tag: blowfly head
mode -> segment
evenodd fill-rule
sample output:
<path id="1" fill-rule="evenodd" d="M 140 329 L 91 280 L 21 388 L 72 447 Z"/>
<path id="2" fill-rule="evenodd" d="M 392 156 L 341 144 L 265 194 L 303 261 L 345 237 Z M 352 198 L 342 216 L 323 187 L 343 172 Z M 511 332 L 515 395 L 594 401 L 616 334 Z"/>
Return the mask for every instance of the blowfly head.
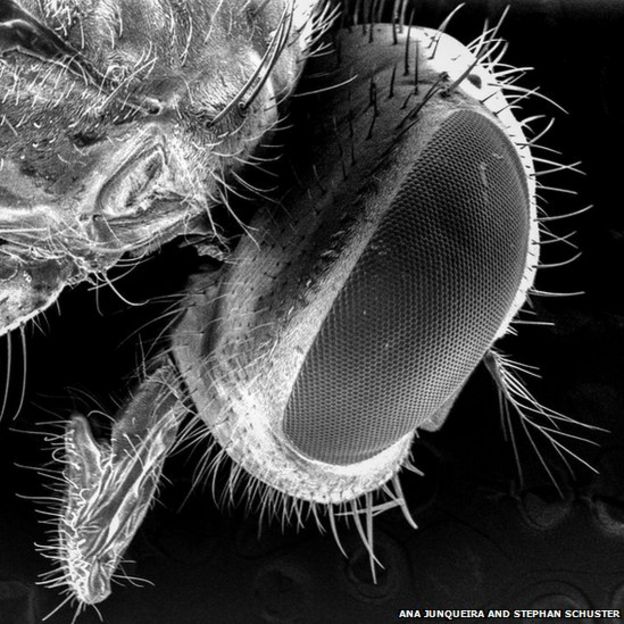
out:
<path id="1" fill-rule="evenodd" d="M 296 174 L 277 207 L 262 210 L 253 226 L 254 236 L 242 239 L 213 294 L 214 304 L 190 309 L 179 332 L 177 353 L 181 369 L 208 425 L 227 453 L 257 479 L 288 495 L 313 502 L 340 503 L 380 488 L 406 463 L 411 442 L 417 430 L 439 428 L 464 383 L 496 339 L 502 336 L 524 301 L 533 280 L 538 255 L 532 158 L 520 124 L 511 113 L 492 61 L 498 43 L 479 41 L 470 50 L 443 32 L 411 27 L 401 32 L 381 24 L 367 43 L 358 30 L 339 34 L 339 68 L 329 77 L 334 87 L 306 105 L 302 131 L 288 155 Z M 302 90 L 321 88 L 311 80 Z"/>

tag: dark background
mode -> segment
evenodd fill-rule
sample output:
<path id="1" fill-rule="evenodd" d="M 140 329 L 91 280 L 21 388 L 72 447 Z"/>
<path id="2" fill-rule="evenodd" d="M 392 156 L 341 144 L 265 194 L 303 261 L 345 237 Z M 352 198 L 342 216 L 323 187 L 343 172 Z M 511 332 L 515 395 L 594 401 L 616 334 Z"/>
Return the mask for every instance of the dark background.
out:
<path id="1" fill-rule="evenodd" d="M 558 117 L 546 143 L 562 151 L 564 162 L 582 161 L 586 176 L 563 174 L 547 182 L 578 190 L 578 197 L 549 194 L 547 210 L 555 215 L 594 203 L 593 211 L 555 226 L 558 234 L 577 229 L 576 243 L 585 254 L 569 267 L 541 272 L 536 285 L 542 290 L 585 291 L 584 297 L 534 300 L 541 320 L 557 322 L 555 327 L 521 327 L 518 337 L 506 339 L 503 348 L 524 363 L 539 365 L 544 378 L 530 387 L 544 403 L 575 418 L 610 429 L 610 434 L 591 434 L 601 447 L 576 444 L 572 447 L 601 472 L 598 476 L 576 463 L 571 477 L 546 445 L 540 446 L 564 491 L 560 497 L 526 441 L 519 442 L 525 481 L 519 484 L 511 447 L 503 438 L 495 387 L 481 368 L 475 373 L 443 429 L 416 442 L 413 456 L 427 477 L 404 476 L 407 501 L 421 528 L 413 532 L 396 511 L 376 519 L 376 551 L 386 567 L 377 586 L 370 583 L 366 553 L 348 527 L 342 530 L 350 558 L 342 557 L 332 539 L 313 528 L 299 531 L 272 526 L 257 540 L 257 519 L 236 511 L 218 511 L 208 494 L 195 493 L 178 514 L 177 510 L 188 489 L 196 456 L 183 454 L 170 460 L 165 471 L 170 480 L 127 555 L 137 561 L 126 571 L 154 582 L 156 587 L 121 587 L 100 607 L 106 622 L 142 624 L 379 623 L 394 622 L 400 608 L 619 608 L 624 612 L 624 313 L 621 276 L 624 263 L 624 212 L 621 207 L 624 125 L 624 1 L 514 0 L 501 34 L 511 42 L 506 62 L 535 68 L 522 84 L 536 86 L 570 111 L 566 117 L 540 101 L 527 102 L 523 114 L 548 113 Z M 40 465 L 48 460 L 40 437 L 17 430 L 43 430 L 36 422 L 60 420 L 73 409 L 84 411 L 99 403 L 109 412 L 125 395 L 124 386 L 140 358 L 135 341 L 122 342 L 130 333 L 163 311 L 166 301 L 130 308 L 106 287 L 99 289 L 99 312 L 94 291 L 85 285 L 62 295 L 60 310 L 47 313 L 42 332 L 29 330 L 26 404 L 18 420 L 0 422 L 0 624 L 32 624 L 58 603 L 54 593 L 35 586 L 38 574 L 47 570 L 47 562 L 34 552 L 33 542 L 44 540 L 33 502 L 14 496 L 43 494 L 41 477 L 14 464 Z M 179 292 L 196 261 L 193 251 L 171 246 L 115 284 L 122 294 L 135 302 Z M 479 34 L 486 16 L 497 19 L 507 2 L 470 0 L 448 30 L 465 43 Z M 418 0 L 414 23 L 436 27 L 458 2 L 454 1 Z M 19 403 L 19 378 L 23 363 L 16 335 L 9 412 Z M 554 245 L 545 252 L 546 263 L 566 259 L 567 249 Z M 71 611 L 66 608 L 48 621 L 52 624 L 71 622 Z M 145 341 L 157 333 L 158 325 L 143 331 Z M 91 610 L 79 622 L 98 621 Z"/>

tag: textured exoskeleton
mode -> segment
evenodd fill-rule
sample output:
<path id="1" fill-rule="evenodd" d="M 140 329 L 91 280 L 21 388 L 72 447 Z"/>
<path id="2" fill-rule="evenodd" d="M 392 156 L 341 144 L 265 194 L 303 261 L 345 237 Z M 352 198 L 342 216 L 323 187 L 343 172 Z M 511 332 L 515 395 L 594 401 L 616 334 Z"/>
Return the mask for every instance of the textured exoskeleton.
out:
<path id="1" fill-rule="evenodd" d="M 178 2 L 171 0 L 2 0 L 0 14 L 0 335 L 20 326 L 53 303 L 65 285 L 106 278 L 106 271 L 124 255 L 143 256 L 175 236 L 199 234 L 218 240 L 219 228 L 211 219 L 215 206 L 227 203 L 238 173 L 253 157 L 253 151 L 278 120 L 278 102 L 292 90 L 313 40 L 313 24 L 327 21 L 322 2 L 310 0 L 249 1 L 201 0 Z"/>
<path id="2" fill-rule="evenodd" d="M 541 430 L 559 454 L 571 453 L 558 441 L 557 423 L 571 420 L 537 403 L 516 375 L 526 370 L 493 348 L 508 331 L 534 288 L 541 236 L 546 235 L 537 208 L 533 144 L 510 107 L 517 70 L 497 66 L 503 44 L 493 27 L 466 47 L 440 30 L 410 27 L 403 22 L 408 2 L 390 2 L 395 23 L 333 29 L 297 95 L 282 164 L 265 173 L 278 179 L 276 188 L 253 200 L 256 216 L 219 268 L 190 278 L 167 348 L 152 362 L 137 395 L 119 413 L 108 444 L 95 441 L 84 416 L 71 418 L 62 441 L 65 459 L 57 541 L 49 547 L 60 566 L 50 585 L 65 585 L 80 607 L 106 599 L 116 567 L 152 502 L 165 458 L 178 439 L 206 444 L 206 464 L 198 470 L 198 480 L 225 459 L 231 460 L 230 496 L 240 489 L 262 509 L 302 517 L 306 506 L 321 524 L 324 513 L 337 538 L 336 515 L 350 515 L 368 550 L 374 577 L 373 516 L 397 506 L 414 526 L 398 477 L 402 468 L 419 472 L 409 449 L 418 430 L 438 430 L 474 368 L 485 360 L 504 399 L 519 415 L 522 428 Z M 332 22 L 331 2 L 119 0 L 115 2 L 7 2 L 0 9 L 0 92 L 3 96 L 0 136 L 4 156 L 0 184 L 0 332 L 16 328 L 53 302 L 65 285 L 104 275 L 124 254 L 143 255 L 173 237 L 198 233 L 218 243 L 217 206 L 230 207 L 229 197 L 258 190 L 245 179 L 243 166 L 262 163 L 254 151 L 279 120 L 281 100 L 292 91 L 311 47 Z"/>

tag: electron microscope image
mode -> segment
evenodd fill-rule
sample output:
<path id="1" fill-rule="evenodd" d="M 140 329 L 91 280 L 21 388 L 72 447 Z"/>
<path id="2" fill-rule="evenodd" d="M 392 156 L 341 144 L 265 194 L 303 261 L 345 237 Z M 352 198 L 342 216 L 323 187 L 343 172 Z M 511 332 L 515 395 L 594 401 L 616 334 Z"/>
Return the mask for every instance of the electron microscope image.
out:
<path id="1" fill-rule="evenodd" d="M 624 615 L 624 389 L 624 314 L 619 277 L 624 258 L 624 220 L 619 211 L 619 146 L 624 138 L 622 95 L 624 5 L 614 0 L 468 0 L 0 0 L 0 624 L 203 624 L 377 624 L 407 621 L 619 622 Z"/>

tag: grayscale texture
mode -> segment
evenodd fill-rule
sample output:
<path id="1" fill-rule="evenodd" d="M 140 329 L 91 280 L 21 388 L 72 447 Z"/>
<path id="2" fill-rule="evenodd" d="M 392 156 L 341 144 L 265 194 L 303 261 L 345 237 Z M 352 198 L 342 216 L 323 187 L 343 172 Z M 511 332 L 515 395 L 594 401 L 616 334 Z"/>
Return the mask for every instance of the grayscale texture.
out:
<path id="1" fill-rule="evenodd" d="M 350 464 L 376 455 L 429 418 L 457 391 L 490 345 L 515 296 L 525 267 L 529 226 L 529 201 L 525 174 L 513 146 L 502 130 L 484 115 L 462 109 L 450 115 L 433 136 L 399 190 L 392 205 L 333 304 L 305 360 L 290 397 L 284 420 L 284 432 L 299 450 L 312 458 L 335 464 Z"/>

